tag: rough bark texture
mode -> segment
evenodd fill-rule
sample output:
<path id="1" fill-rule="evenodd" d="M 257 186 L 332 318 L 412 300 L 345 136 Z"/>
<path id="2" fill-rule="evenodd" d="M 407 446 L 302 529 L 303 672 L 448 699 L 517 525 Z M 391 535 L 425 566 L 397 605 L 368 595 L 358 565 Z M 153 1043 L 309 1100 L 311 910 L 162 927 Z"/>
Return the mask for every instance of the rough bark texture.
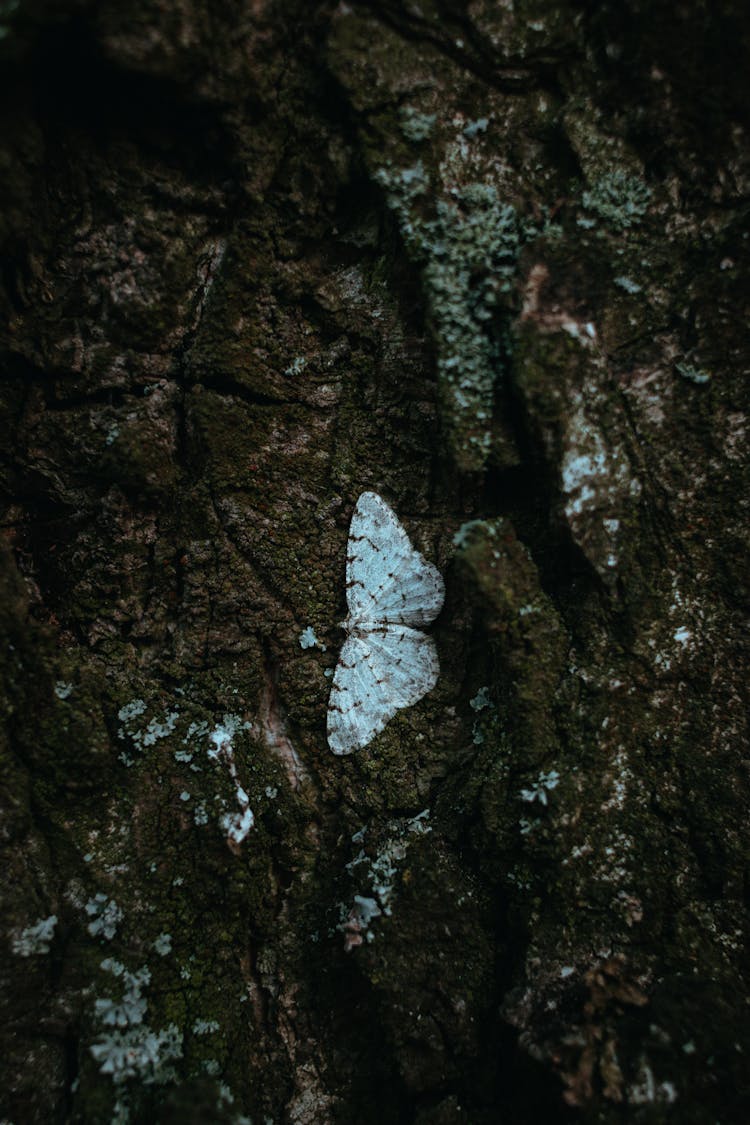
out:
<path id="1" fill-rule="evenodd" d="M 748 911 L 747 582 L 748 19 L 739 1 L 438 0 L 317 3 L 307 0 L 23 0 L 2 4 L 2 501 L 2 868 L 4 885 L 0 1110 L 8 1122 L 496 1123 L 750 1121 L 746 936 Z M 341 637 L 347 522 L 364 488 L 380 491 L 446 577 L 448 600 L 434 631 L 443 665 L 439 686 L 360 753 L 337 760 L 324 742 L 327 695 Z M 231 831 L 248 802 L 255 824 L 241 841 Z M 299 645 L 309 626 L 320 644 Z"/>

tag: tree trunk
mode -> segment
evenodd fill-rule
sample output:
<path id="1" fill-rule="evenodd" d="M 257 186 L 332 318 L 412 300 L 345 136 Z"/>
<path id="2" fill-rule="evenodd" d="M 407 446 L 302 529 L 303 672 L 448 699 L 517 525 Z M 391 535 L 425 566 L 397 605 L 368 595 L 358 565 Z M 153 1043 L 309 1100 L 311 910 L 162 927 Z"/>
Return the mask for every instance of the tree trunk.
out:
<path id="1" fill-rule="evenodd" d="M 4 873 L 0 1111 L 8 1122 L 384 1123 L 745 1122 L 750 1119 L 747 959 L 747 388 L 748 17 L 741 3 L 504 0 L 222 0 L 15 0 L 0 8 L 3 77 L 2 476 L 2 869 Z M 447 602 L 433 629 L 442 668 L 437 687 L 349 757 L 327 748 L 325 715 L 345 617 L 348 519 L 365 489 L 388 500 L 417 548 L 445 574 Z"/>

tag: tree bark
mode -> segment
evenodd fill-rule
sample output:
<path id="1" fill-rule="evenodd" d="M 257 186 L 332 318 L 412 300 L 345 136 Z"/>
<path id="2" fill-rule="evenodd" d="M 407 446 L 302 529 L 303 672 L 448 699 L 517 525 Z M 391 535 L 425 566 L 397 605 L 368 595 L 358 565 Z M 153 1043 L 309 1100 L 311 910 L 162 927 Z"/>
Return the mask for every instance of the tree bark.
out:
<path id="1" fill-rule="evenodd" d="M 317 3 L 300 0 L 23 0 L 0 7 L 3 100 L 1 500 L 3 954 L 0 1109 L 7 1122 L 527 1123 L 746 1122 L 750 1117 L 748 1068 L 747 389 L 748 14 L 738 2 L 436 0 Z M 442 668 L 437 687 L 358 753 L 336 758 L 326 746 L 326 705 L 343 633 L 347 525 L 359 494 L 381 493 L 446 580 L 446 605 L 433 630 Z"/>

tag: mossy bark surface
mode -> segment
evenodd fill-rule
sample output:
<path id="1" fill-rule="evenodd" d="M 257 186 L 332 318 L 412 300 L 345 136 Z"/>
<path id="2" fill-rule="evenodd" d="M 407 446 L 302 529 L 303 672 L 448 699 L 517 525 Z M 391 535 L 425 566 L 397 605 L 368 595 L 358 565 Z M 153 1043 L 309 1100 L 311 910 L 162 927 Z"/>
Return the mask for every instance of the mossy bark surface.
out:
<path id="1" fill-rule="evenodd" d="M 742 3 L 441 0 L 316 3 L 299 0 L 20 0 L 0 5 L 2 116 L 0 471 L 0 827 L 4 942 L 0 966 L 0 1119 L 14 1124 L 60 1122 L 489 1125 L 496 1122 L 743 1123 L 750 1119 L 748 980 L 748 370 L 749 20 Z M 365 488 L 383 495 L 446 579 L 447 603 L 433 630 L 442 662 L 438 687 L 358 753 L 337 759 L 325 745 L 326 706 L 346 613 L 344 575 L 348 518 Z"/>

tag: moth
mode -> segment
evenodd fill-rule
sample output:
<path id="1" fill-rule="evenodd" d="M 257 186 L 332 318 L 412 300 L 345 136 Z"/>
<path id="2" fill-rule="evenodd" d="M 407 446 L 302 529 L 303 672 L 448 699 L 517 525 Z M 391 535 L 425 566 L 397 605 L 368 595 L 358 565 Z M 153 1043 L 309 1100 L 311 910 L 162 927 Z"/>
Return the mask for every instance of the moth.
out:
<path id="1" fill-rule="evenodd" d="M 435 686 L 439 675 L 439 663 L 434 640 L 420 630 L 434 621 L 444 603 L 444 584 L 440 572 L 413 547 L 406 532 L 389 505 L 377 494 L 368 490 L 360 495 L 352 515 L 348 540 L 346 574 L 347 619 L 341 624 L 347 633 L 335 672 L 328 705 L 327 734 L 329 747 L 336 755 L 348 754 L 369 744 L 399 710 L 414 704 Z"/>

